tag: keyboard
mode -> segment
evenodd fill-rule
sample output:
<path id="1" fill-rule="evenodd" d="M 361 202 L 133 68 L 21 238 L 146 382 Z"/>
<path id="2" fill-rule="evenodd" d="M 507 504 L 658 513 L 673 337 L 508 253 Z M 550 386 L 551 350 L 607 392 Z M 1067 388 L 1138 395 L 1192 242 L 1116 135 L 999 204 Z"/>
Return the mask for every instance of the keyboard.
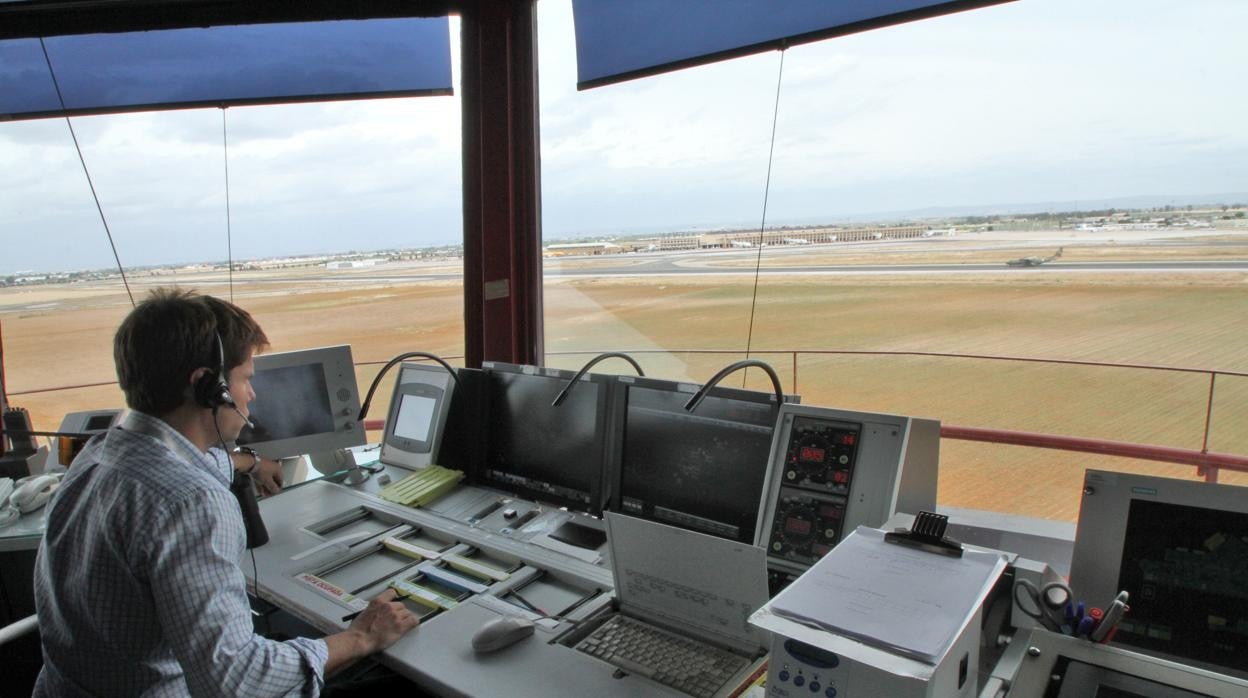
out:
<path id="1" fill-rule="evenodd" d="M 608 662 L 632 674 L 644 676 L 684 693 L 702 698 L 711 698 L 735 674 L 748 664 L 747 659 L 699 641 L 684 637 L 617 614 L 576 645 L 576 649 Z"/>

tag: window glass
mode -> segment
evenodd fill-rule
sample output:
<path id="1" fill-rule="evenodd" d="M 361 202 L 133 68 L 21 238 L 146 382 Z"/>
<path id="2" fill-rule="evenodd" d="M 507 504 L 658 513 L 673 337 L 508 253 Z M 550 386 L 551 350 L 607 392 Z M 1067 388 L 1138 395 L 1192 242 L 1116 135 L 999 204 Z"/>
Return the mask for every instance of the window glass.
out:
<path id="1" fill-rule="evenodd" d="M 1248 50 L 1235 31 L 1248 19 L 1248 8 L 1239 3 L 1101 2 L 1008 3 L 576 93 L 570 3 L 546 0 L 539 4 L 546 344 L 548 364 L 574 368 L 602 350 L 631 351 L 651 375 L 699 381 L 747 354 L 770 362 L 805 404 L 937 418 L 943 425 L 1046 434 L 1246 455 L 1248 436 L 1238 427 L 1248 406 L 1246 283 L 1248 279 L 1248 99 L 1233 87 Z M 940 504 L 1074 521 L 1085 467 L 1116 468 L 1196 478 L 1194 466 L 964 440 L 947 436 L 941 442 Z M 750 371 L 745 384 L 767 390 L 762 372 Z M 1220 480 L 1248 483 L 1244 476 L 1223 470 Z M 603 363 L 598 370 L 628 372 L 624 364 Z"/>
<path id="2" fill-rule="evenodd" d="M 232 300 L 256 316 L 278 351 L 346 343 L 352 345 L 362 392 L 383 362 L 404 351 L 423 349 L 458 359 L 463 355 L 461 152 L 459 97 L 446 96 L 124 114 L 73 118 L 71 122 L 133 297 L 139 301 L 152 287 L 177 285 Z M 111 335 L 132 304 L 65 119 L 0 123 L 0 325 L 3 335 L 5 377 L 11 404 L 28 408 L 37 429 L 52 430 L 69 411 L 123 406 L 112 363 Z M 385 418 L 393 375 L 373 403 L 369 417 Z M 458 21 L 452 17 L 452 45 L 458 47 Z M 453 73 L 458 82 L 458 51 L 454 52 Z"/>

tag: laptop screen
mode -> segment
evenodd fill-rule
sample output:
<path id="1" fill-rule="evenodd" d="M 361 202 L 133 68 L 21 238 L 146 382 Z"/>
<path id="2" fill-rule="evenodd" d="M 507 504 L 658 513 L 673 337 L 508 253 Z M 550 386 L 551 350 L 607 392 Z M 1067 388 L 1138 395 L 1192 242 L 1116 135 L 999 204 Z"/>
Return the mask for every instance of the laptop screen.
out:
<path id="1" fill-rule="evenodd" d="M 762 646 L 763 639 L 748 622 L 749 616 L 768 601 L 767 571 L 765 551 L 759 547 L 607 511 L 606 521 L 617 596 L 623 613 L 646 620 L 657 620 L 675 628 L 685 628 L 688 635 L 718 642 L 747 653 Z"/>

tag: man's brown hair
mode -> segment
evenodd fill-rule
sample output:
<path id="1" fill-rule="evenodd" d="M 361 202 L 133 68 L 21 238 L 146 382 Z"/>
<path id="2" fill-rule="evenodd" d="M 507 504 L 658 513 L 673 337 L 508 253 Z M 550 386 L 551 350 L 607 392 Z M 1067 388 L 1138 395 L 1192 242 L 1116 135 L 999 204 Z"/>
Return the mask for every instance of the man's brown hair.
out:
<path id="1" fill-rule="evenodd" d="M 155 416 L 164 416 L 192 398 L 188 377 L 200 366 L 216 372 L 224 364 L 227 381 L 229 371 L 245 361 L 248 356 L 269 346 L 267 336 L 249 313 L 229 302 L 189 290 L 159 287 L 134 308 L 122 322 L 114 338 L 114 358 L 119 382 L 129 408 Z M 218 346 L 218 336 L 224 356 Z"/>

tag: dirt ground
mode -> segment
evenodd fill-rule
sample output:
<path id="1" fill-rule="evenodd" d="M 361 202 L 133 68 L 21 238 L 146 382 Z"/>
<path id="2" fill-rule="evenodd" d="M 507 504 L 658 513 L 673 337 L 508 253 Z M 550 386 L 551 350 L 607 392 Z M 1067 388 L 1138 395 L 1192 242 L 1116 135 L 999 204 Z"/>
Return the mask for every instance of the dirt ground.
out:
<path id="1" fill-rule="evenodd" d="M 1248 374 L 1248 295 L 1244 273 L 1221 272 L 1198 275 L 1052 274 L 1017 276 L 764 276 L 755 297 L 752 276 L 548 277 L 545 293 L 547 364 L 575 368 L 599 350 L 633 351 L 649 375 L 697 381 L 750 352 L 775 366 L 788 390 L 801 394 L 803 403 L 936 418 L 947 424 L 1069 435 L 1199 450 L 1205 443 L 1205 413 L 1210 401 L 1210 370 Z M 425 350 L 455 358 L 463 355 L 462 291 L 456 266 L 387 265 L 384 274 L 317 269 L 235 273 L 233 297 L 263 324 L 276 351 L 351 343 L 362 390 L 382 363 L 402 351 Z M 30 409 L 36 428 L 54 429 L 67 411 L 122 405 L 111 361 L 111 335 L 131 304 L 119 282 L 0 289 L 0 323 L 6 384 L 11 403 Z M 1093 467 L 1195 478 L 1194 467 L 944 439 L 942 443 L 939 501 L 950 506 L 987 509 L 1068 521 L 1077 517 L 1082 470 Z M 1248 376 L 1220 375 L 1213 379 L 1212 417 L 1206 445 L 1211 452 L 1248 454 Z M 174 283 L 229 297 L 220 274 L 185 273 L 131 278 L 136 297 L 155 285 Z M 981 359 L 971 355 L 1120 363 L 1193 370 L 1152 370 Z M 385 415 L 389 380 L 380 389 L 370 416 Z M 748 386 L 769 389 L 761 372 L 749 372 Z M 1248 484 L 1247 476 L 1223 472 L 1222 481 Z M 719 349 L 723 354 L 690 354 L 679 349 Z M 924 356 L 917 351 L 968 355 L 964 358 Z M 453 280 L 428 279 L 429 274 L 450 274 Z M 882 354 L 828 354 L 825 350 Z"/>

